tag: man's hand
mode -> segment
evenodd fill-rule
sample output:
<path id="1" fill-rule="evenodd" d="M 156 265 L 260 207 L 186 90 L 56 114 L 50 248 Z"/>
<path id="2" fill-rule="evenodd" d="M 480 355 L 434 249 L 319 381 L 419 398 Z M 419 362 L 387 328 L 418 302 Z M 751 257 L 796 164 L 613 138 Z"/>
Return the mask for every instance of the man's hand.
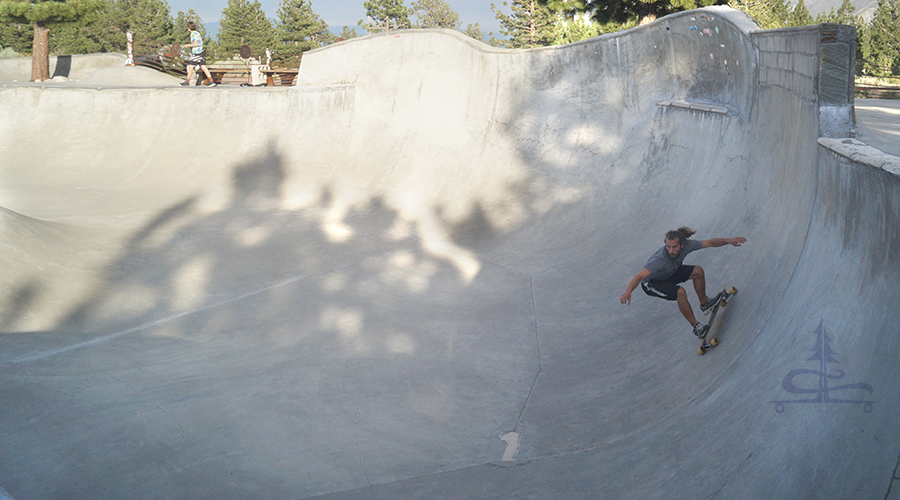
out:
<path id="1" fill-rule="evenodd" d="M 736 238 L 732 238 L 729 240 L 729 244 L 734 245 L 732 246 L 738 247 L 742 244 L 746 242 L 746 238 L 742 237 L 734 237 Z"/>
<path id="2" fill-rule="evenodd" d="M 621 304 L 626 305 L 630 304 L 631 300 L 632 291 L 638 286 L 643 279 L 649 277 L 650 273 L 649 269 L 643 268 L 638 274 L 633 277 L 625 291 L 620 298 Z"/>

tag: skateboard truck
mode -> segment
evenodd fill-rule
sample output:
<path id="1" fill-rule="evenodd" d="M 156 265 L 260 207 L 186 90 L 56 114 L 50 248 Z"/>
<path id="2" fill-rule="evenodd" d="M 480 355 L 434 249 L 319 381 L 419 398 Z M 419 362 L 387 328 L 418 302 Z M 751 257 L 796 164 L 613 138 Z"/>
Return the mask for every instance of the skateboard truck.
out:
<path id="1" fill-rule="evenodd" d="M 733 285 L 730 289 L 724 290 L 719 294 L 720 299 L 712 309 L 708 325 L 709 325 L 711 331 L 712 324 L 720 308 L 727 306 L 727 300 L 738 291 Z M 710 349 L 720 344 L 718 338 L 713 338 L 707 342 L 705 334 L 701 339 L 701 344 L 698 350 L 699 355 L 703 355 Z"/>

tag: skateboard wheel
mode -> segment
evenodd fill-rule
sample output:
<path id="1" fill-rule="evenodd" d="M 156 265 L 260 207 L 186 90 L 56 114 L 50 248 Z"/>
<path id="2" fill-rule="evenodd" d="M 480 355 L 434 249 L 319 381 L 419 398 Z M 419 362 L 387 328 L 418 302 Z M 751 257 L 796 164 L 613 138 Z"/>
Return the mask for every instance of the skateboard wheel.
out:
<path id="1" fill-rule="evenodd" d="M 697 349 L 699 350 L 698 351 L 699 355 L 704 355 L 706 351 L 706 350 L 701 347 Z"/>
<path id="2" fill-rule="evenodd" d="M 720 343 L 719 342 L 717 338 L 714 338 L 710 341 L 710 345 L 712 346 L 716 346 Z"/>
<path id="3" fill-rule="evenodd" d="M 721 299 L 720 306 L 722 306 L 723 307 L 727 305 L 727 301 L 723 299 L 722 301 Z"/>
<path id="4" fill-rule="evenodd" d="M 736 287 L 732 286 L 729 291 L 730 294 L 734 294 L 737 293 L 738 289 L 737 291 Z"/>

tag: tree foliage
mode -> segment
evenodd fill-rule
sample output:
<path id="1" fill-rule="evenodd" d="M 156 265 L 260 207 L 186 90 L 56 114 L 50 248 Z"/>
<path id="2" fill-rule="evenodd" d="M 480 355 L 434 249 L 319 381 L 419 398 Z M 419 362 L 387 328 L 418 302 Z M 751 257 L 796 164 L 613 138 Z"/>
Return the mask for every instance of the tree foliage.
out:
<path id="1" fill-rule="evenodd" d="M 556 17 L 547 5 L 535 0 L 511 0 L 511 3 L 505 1 L 502 6 L 511 8 L 512 13 L 509 15 L 505 14 L 493 4 L 490 5 L 501 25 L 500 33 L 508 37 L 504 44 L 508 48 L 531 48 L 550 45 L 552 41 L 551 28 L 556 20 Z"/>
<path id="2" fill-rule="evenodd" d="M 788 17 L 790 13 L 790 7 L 786 0 L 730 0 L 729 6 L 742 11 L 749 15 L 761 28 L 768 29 L 772 29 L 781 28 L 787 26 Z"/>
<path id="3" fill-rule="evenodd" d="M 283 0 L 278 12 L 279 22 L 276 29 L 280 44 L 274 48 L 278 56 L 296 56 L 305 51 L 319 47 L 324 43 L 331 43 L 335 37 L 329 31 L 327 23 L 320 18 L 312 9 L 311 1 L 305 0 Z"/>
<path id="4" fill-rule="evenodd" d="M 30 53 L 33 36 L 33 28 L 32 23 L 12 22 L 0 22 L 0 47 L 9 48 L 20 53 Z"/>
<path id="5" fill-rule="evenodd" d="M 0 21 L 19 23 L 29 23 L 33 26 L 32 47 L 32 68 L 31 81 L 37 81 L 50 79 L 49 68 L 50 32 L 51 28 L 78 21 L 99 8 L 102 0 L 0 0 Z"/>
<path id="6" fill-rule="evenodd" d="M 341 32 L 338 36 L 339 39 L 347 40 L 353 38 L 355 38 L 359 36 L 355 29 L 347 26 L 343 26 L 343 28 Z"/>
<path id="7" fill-rule="evenodd" d="M 445 0 L 418 0 L 412 4 L 413 13 L 418 20 L 413 27 L 420 28 L 426 28 L 457 29 L 461 24 L 459 16 Z"/>
<path id="8" fill-rule="evenodd" d="M 259 1 L 255 0 L 251 3 L 247 0 L 229 0 L 227 5 L 223 10 L 220 20 L 219 43 L 219 51 L 224 54 L 238 54 L 242 45 L 248 45 L 256 56 L 262 55 L 266 48 L 275 48 L 278 44 L 274 27 L 265 14 Z"/>
<path id="9" fill-rule="evenodd" d="M 712 5 L 725 4 L 728 0 L 586 0 L 583 10 L 577 9 L 581 12 L 589 12 L 596 21 L 601 24 L 615 24 L 632 23 L 637 19 L 643 23 L 672 13 Z"/>
<path id="10" fill-rule="evenodd" d="M 874 16 L 869 27 L 864 56 L 869 72 L 886 76 L 900 74 L 900 0 L 879 0 Z"/>
<path id="11" fill-rule="evenodd" d="M 795 27 L 811 25 L 815 22 L 805 5 L 804 0 L 798 0 L 798 3 L 792 8 L 787 16 L 785 24 L 789 27 Z"/>
<path id="12" fill-rule="evenodd" d="M 411 24 L 409 18 L 409 9 L 403 4 L 403 0 L 368 0 L 363 3 L 366 10 L 366 19 L 358 22 L 359 26 L 371 33 L 386 32 L 393 30 L 410 28 Z"/>
<path id="13" fill-rule="evenodd" d="M 470 37 L 480 41 L 484 41 L 485 37 L 484 32 L 479 23 L 467 25 L 466 30 L 463 32 Z"/>

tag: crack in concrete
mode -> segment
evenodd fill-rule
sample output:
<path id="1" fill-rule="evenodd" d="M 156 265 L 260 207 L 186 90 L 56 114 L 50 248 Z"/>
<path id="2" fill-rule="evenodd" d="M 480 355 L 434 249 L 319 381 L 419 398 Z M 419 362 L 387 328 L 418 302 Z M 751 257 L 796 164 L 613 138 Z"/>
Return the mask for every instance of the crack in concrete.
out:
<path id="1" fill-rule="evenodd" d="M 890 500 L 891 494 L 900 481 L 900 455 L 898 455 L 898 459 L 886 492 L 883 500 Z"/>

